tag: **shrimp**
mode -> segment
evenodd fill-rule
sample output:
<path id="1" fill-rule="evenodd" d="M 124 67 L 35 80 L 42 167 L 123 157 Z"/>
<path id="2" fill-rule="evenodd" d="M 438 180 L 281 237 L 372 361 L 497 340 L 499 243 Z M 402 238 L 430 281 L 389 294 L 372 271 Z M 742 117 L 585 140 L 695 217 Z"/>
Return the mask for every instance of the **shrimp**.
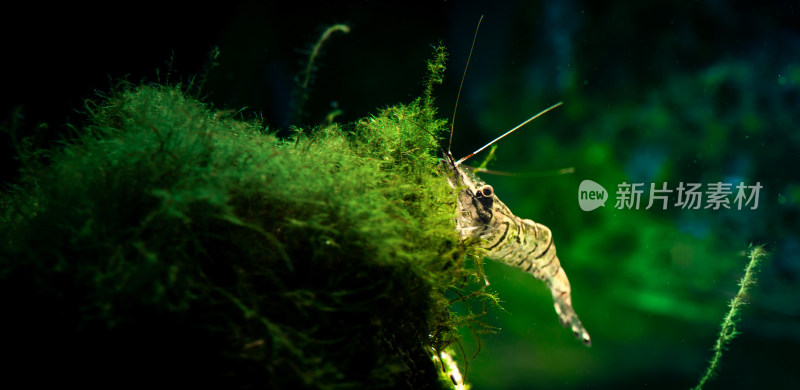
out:
<path id="1" fill-rule="evenodd" d="M 474 239 L 479 239 L 489 258 L 522 270 L 545 282 L 552 294 L 555 310 L 563 327 L 569 326 L 575 337 L 588 346 L 592 345 L 590 337 L 572 306 L 570 282 L 558 258 L 550 229 L 529 219 L 519 218 L 497 197 L 492 187 L 460 167 L 460 161 L 456 161 L 448 151 L 441 161 L 441 168 L 446 174 L 449 185 L 456 192 L 457 206 L 456 228 L 462 241 Z"/>
<path id="2" fill-rule="evenodd" d="M 508 135 L 563 103 L 558 102 L 536 114 L 477 150 L 456 161 L 450 150 L 453 137 L 457 108 L 465 78 L 483 16 L 478 22 L 457 95 L 450 127 L 449 145 L 443 149 L 444 158 L 440 160 L 440 168 L 447 177 L 448 183 L 455 193 L 457 200 L 457 214 L 455 225 L 462 241 L 466 241 L 478 239 L 490 259 L 518 268 L 544 282 L 550 290 L 553 298 L 555 310 L 562 325 L 570 327 L 575 337 L 587 346 L 591 346 L 591 339 L 572 306 L 570 282 L 556 254 L 551 230 L 545 226 L 528 219 L 519 218 L 497 197 L 492 187 L 461 167 L 461 163 Z"/>

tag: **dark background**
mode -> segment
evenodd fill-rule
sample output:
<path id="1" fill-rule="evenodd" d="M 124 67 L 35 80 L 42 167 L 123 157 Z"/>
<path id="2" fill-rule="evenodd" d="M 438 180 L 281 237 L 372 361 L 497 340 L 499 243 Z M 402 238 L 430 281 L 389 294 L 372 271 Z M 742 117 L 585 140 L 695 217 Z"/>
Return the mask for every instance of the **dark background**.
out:
<path id="1" fill-rule="evenodd" d="M 7 128 L 18 129 L 2 134 L 3 180 L 6 187 L 16 179 L 15 147 L 24 136 L 34 146 L 54 147 L 82 122 L 84 101 L 108 90 L 119 80 L 186 84 L 206 67 L 209 51 L 218 46 L 221 53 L 200 94 L 218 109 L 245 107 L 243 118 L 261 118 L 270 129 L 283 131 L 300 122 L 318 124 L 334 109 L 342 109 L 339 123 L 348 123 L 392 104 L 408 102 L 420 95 L 433 45 L 442 40 L 451 55 L 444 85 L 436 90 L 441 117 L 450 117 L 478 17 L 485 14 L 461 98 L 452 153 L 463 156 L 548 105 L 563 100 L 565 105 L 500 143 L 494 169 L 527 173 L 574 167 L 576 174 L 539 177 L 484 177 L 516 214 L 548 225 L 554 232 L 561 262 L 571 279 L 575 306 L 595 344 L 587 350 L 558 325 L 544 284 L 509 268 L 487 261 L 486 270 L 507 311 L 491 311 L 485 321 L 503 329 L 498 335 L 484 336 L 481 353 L 472 361 L 468 375 L 475 388 L 689 388 L 702 374 L 727 304 L 736 293 L 746 260 L 742 255 L 750 243 L 765 245 L 769 253 L 740 322 L 740 334 L 723 358 L 720 374 L 707 388 L 791 387 L 800 380 L 796 355 L 800 340 L 800 247 L 798 221 L 800 214 L 800 131 L 800 10 L 791 2 L 707 2 L 595 2 L 563 1 L 483 3 L 435 1 L 411 5 L 378 2 L 263 4 L 259 2 L 224 2 L 210 6 L 134 2 L 127 6 L 27 5 L 11 7 L 3 16 L 2 117 Z M 613 208 L 613 198 L 603 209 L 581 212 L 574 197 L 583 179 L 595 180 L 613 194 L 619 182 L 666 183 L 673 189 L 680 182 L 763 184 L 758 210 L 643 210 L 620 210 Z M 319 58 L 304 119 L 291 116 L 292 87 L 310 48 L 326 25 L 348 23 L 352 32 L 331 36 Z M 465 347 L 470 356 L 478 347 L 465 331 Z"/>

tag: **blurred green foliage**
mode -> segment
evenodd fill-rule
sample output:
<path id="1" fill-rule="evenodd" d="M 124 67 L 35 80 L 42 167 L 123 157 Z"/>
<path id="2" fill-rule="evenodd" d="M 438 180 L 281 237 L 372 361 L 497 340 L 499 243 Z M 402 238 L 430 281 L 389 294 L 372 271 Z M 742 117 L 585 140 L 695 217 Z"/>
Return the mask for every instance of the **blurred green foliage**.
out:
<path id="1" fill-rule="evenodd" d="M 623 4 L 608 9 L 604 18 L 574 4 L 561 6 L 562 16 L 578 23 L 567 31 L 553 27 L 545 32 L 567 36 L 534 39 L 532 33 L 514 35 L 504 51 L 492 53 L 506 64 L 523 55 L 514 49 L 544 42 L 532 63 L 490 75 L 494 81 L 474 92 L 486 106 L 472 116 L 486 140 L 525 117 L 520 106 L 534 112 L 556 100 L 564 100 L 565 106 L 500 143 L 494 169 L 521 172 L 575 167 L 575 175 L 531 179 L 483 176 L 518 216 L 530 218 L 551 227 L 562 263 L 573 286 L 573 302 L 594 342 L 591 351 L 583 350 L 553 324 L 547 291 L 535 281 L 499 265 L 486 264 L 486 272 L 509 313 L 497 313 L 492 324 L 503 329 L 498 335 L 489 337 L 472 367 L 471 380 L 478 388 L 580 388 L 585 386 L 623 388 L 688 388 L 696 384 L 706 367 L 719 325 L 747 262 L 744 252 L 750 243 L 764 244 L 778 255 L 768 260 L 742 314 L 741 336 L 732 343 L 710 388 L 746 388 L 788 385 L 797 379 L 790 362 L 800 339 L 797 218 L 800 205 L 793 197 L 799 181 L 792 167 L 797 166 L 800 135 L 797 131 L 800 85 L 794 77 L 798 59 L 775 52 L 753 57 L 710 55 L 716 36 L 704 36 L 698 31 L 687 31 L 688 36 L 660 35 L 667 41 L 657 41 L 649 31 L 636 32 L 635 27 L 647 24 L 650 8 Z M 763 185 L 757 210 L 681 209 L 673 191 L 666 211 L 659 204 L 646 211 L 650 182 L 675 190 L 680 182 L 705 183 L 727 182 L 736 184 Z M 586 178 L 602 184 L 611 196 L 605 207 L 589 212 L 580 211 L 577 202 L 578 184 Z M 547 26 L 553 4 L 526 7 L 520 4 L 510 21 L 512 31 L 544 31 L 527 23 L 532 18 Z M 614 208 L 618 183 L 645 183 L 639 210 Z M 594 41 L 609 43 L 605 37 L 590 38 L 597 31 L 619 38 L 617 45 L 652 43 L 654 48 L 629 46 L 629 55 L 617 46 L 600 53 L 583 50 Z M 680 46 L 676 59 L 692 53 L 709 57 L 702 65 L 683 68 L 660 55 Z M 627 13 L 626 19 L 640 22 L 611 26 L 611 12 Z M 684 23 L 709 9 L 702 7 L 682 14 Z M 521 90 L 513 85 L 533 78 L 530 89 Z M 710 24 L 724 23 L 725 13 L 706 20 Z M 664 14 L 673 15 L 681 5 L 667 5 Z M 574 16 L 582 8 L 594 18 Z M 549 41 L 564 42 L 565 47 L 547 46 Z M 553 59 L 553 53 L 566 53 L 564 58 Z M 781 69 L 771 75 L 764 69 Z"/>

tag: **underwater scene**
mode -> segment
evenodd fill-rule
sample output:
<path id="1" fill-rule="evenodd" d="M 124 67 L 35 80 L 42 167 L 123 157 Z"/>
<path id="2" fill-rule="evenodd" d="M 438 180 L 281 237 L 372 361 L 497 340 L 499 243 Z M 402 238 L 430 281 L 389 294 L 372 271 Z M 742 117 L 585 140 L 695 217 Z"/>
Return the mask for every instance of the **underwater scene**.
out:
<path id="1" fill-rule="evenodd" d="M 142 3 L 118 10 L 68 5 L 42 10 L 24 3 L 9 11 L 16 21 L 2 27 L 7 49 L 0 125 L 3 153 L 0 204 L 0 300 L 4 328 L 0 341 L 5 381 L 40 387 L 73 384 L 86 388 L 409 389 L 722 389 L 795 388 L 800 382 L 800 164 L 800 9 L 794 2 L 608 2 L 571 1 L 288 2 L 232 1 L 213 6 Z"/>

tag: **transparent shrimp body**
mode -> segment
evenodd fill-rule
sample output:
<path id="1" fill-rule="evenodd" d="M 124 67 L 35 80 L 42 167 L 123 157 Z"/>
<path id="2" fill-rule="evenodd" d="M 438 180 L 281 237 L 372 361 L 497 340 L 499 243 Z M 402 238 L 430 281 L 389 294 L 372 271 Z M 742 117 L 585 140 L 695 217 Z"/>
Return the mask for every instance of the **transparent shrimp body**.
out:
<path id="1" fill-rule="evenodd" d="M 457 207 L 456 228 L 462 240 L 478 239 L 490 259 L 518 268 L 545 282 L 552 294 L 555 309 L 563 326 L 570 327 L 574 335 L 587 346 L 591 345 L 591 339 L 572 306 L 570 282 L 558 259 L 550 228 L 529 219 L 522 219 L 514 215 L 510 210 L 495 194 L 493 188 L 462 168 L 449 154 L 441 162 L 441 167 L 445 171 L 449 183 L 456 193 Z"/>

